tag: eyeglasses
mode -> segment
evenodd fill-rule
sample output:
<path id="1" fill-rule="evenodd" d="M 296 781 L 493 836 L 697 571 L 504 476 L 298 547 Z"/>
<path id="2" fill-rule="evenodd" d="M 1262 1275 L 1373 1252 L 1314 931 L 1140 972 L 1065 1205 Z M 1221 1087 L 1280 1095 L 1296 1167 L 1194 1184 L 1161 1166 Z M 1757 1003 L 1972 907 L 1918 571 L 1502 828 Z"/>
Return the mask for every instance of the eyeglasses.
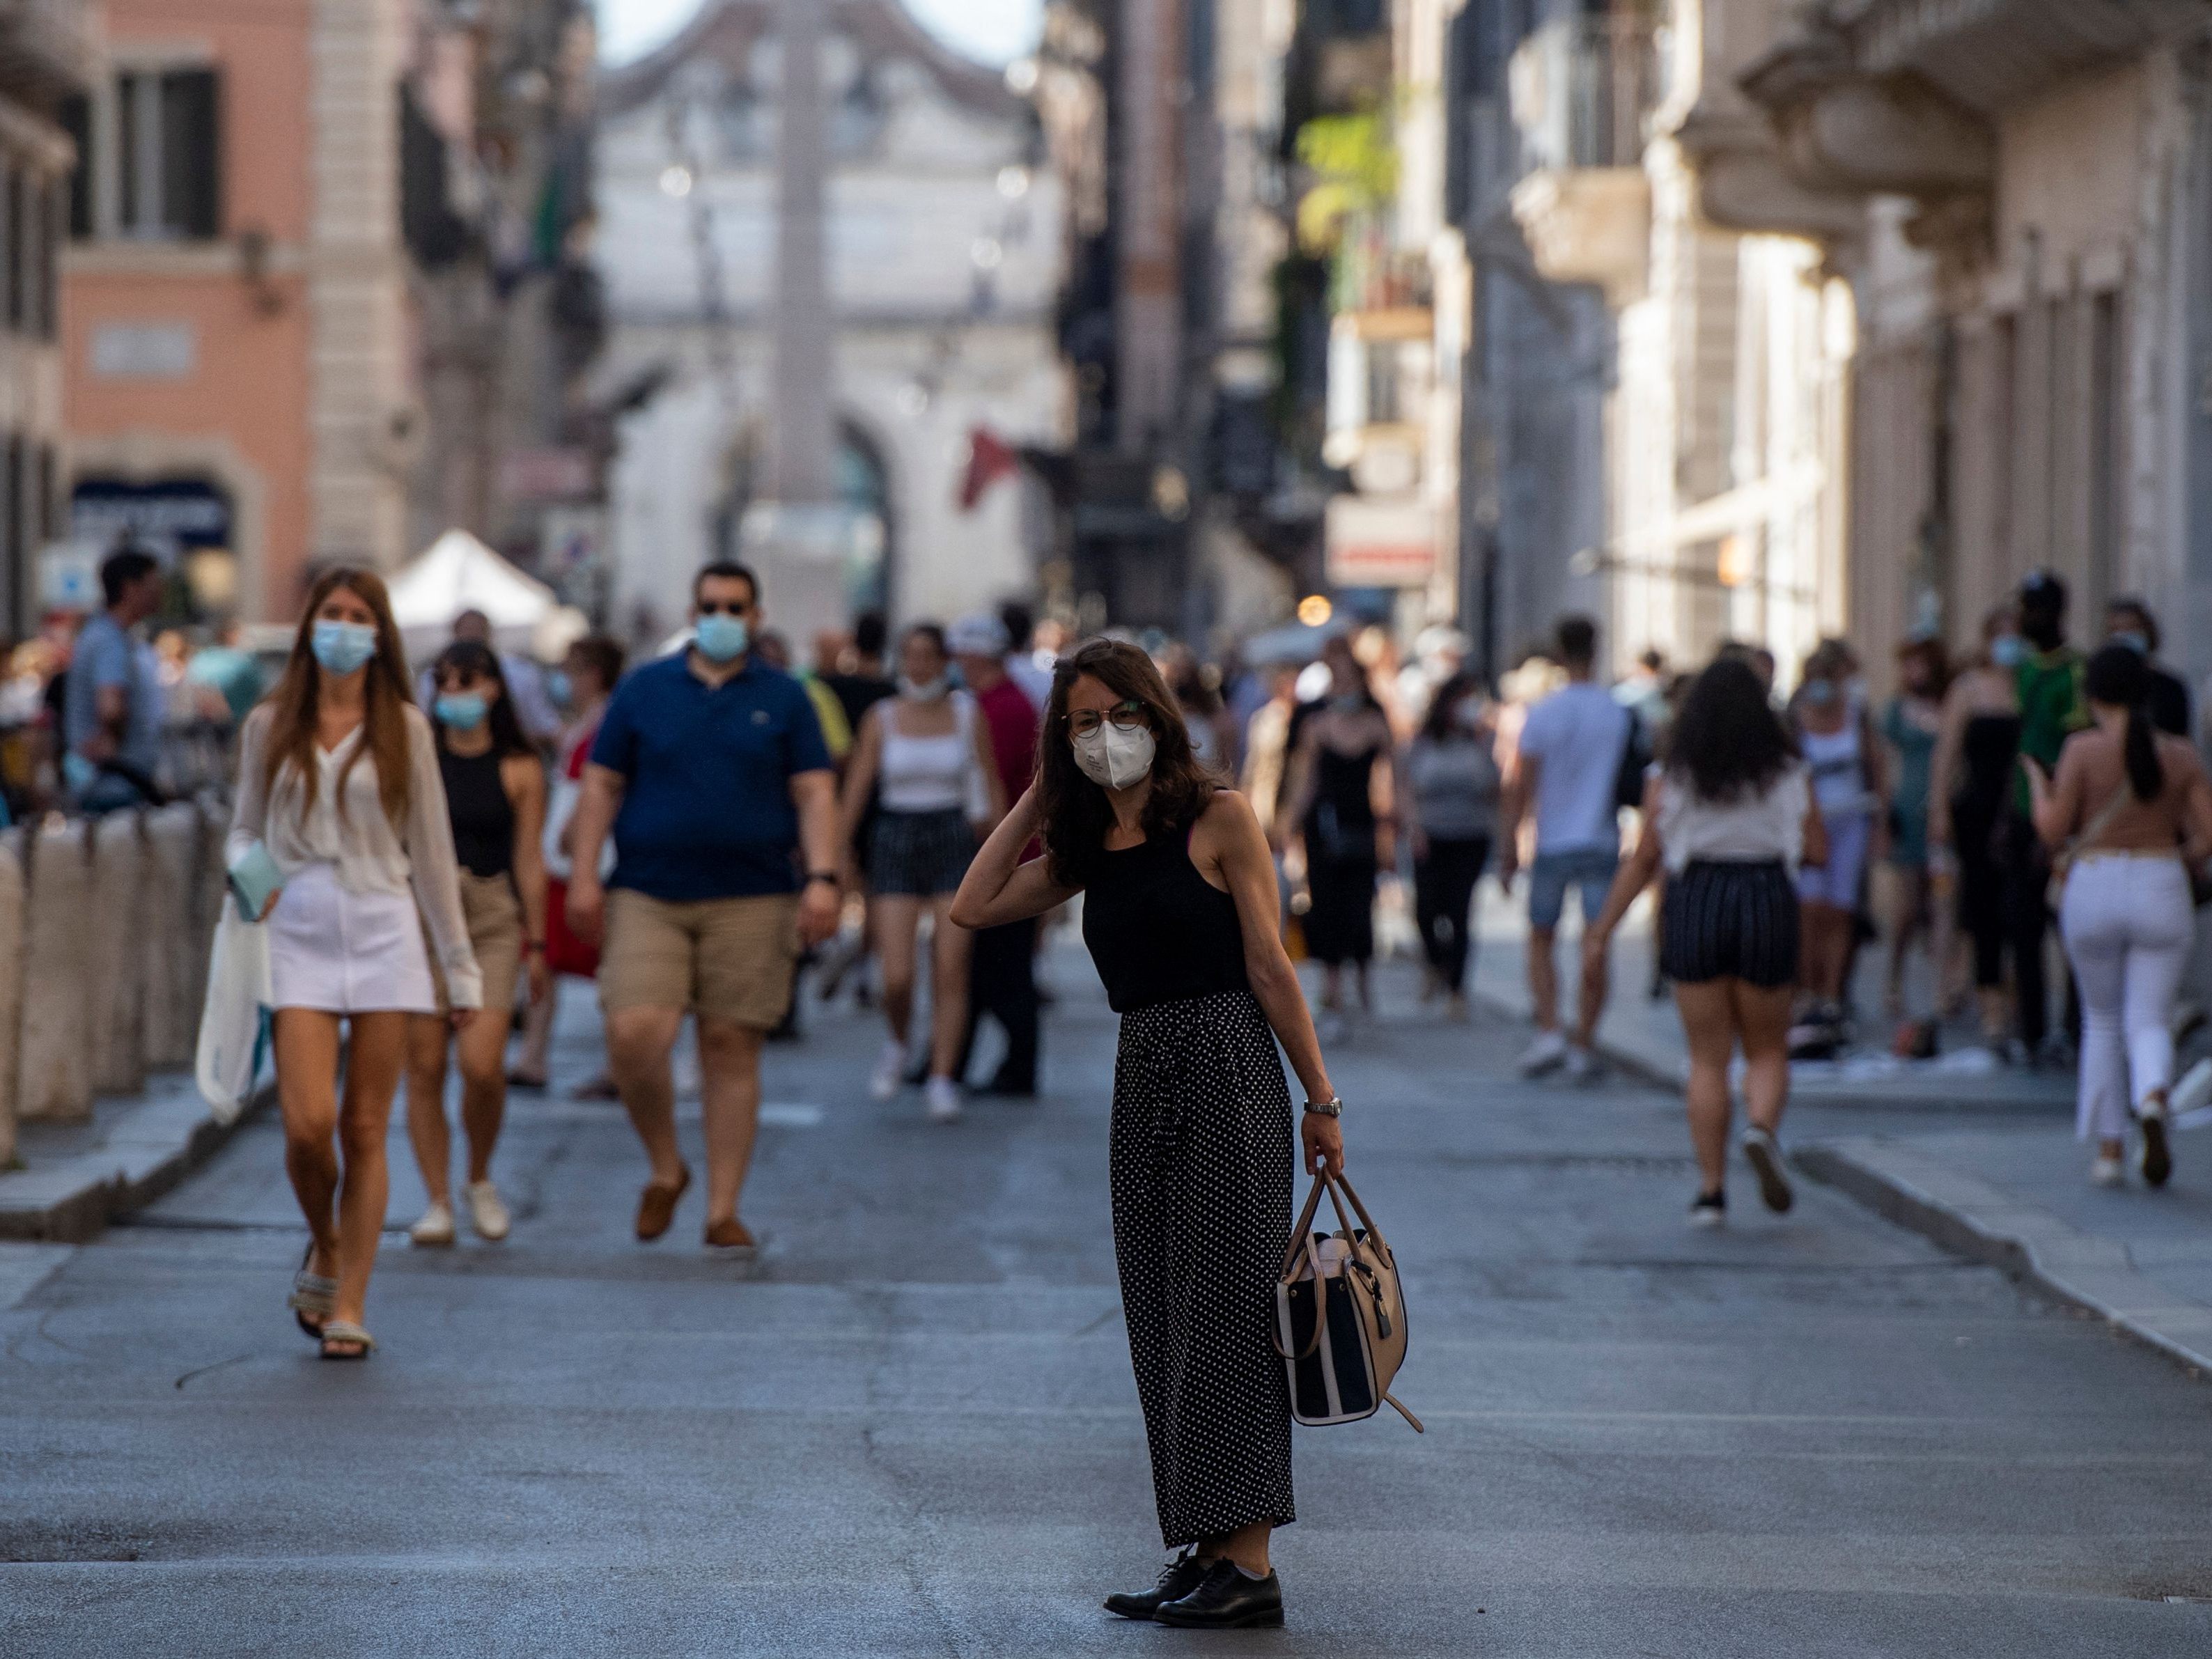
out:
<path id="1" fill-rule="evenodd" d="M 1105 712 L 1091 709 L 1070 712 L 1066 717 L 1070 731 L 1077 737 L 1086 737 L 1096 732 L 1103 724 L 1109 722 L 1118 729 L 1126 731 L 1138 728 L 1147 723 L 1146 711 L 1140 703 L 1132 698 Z"/>

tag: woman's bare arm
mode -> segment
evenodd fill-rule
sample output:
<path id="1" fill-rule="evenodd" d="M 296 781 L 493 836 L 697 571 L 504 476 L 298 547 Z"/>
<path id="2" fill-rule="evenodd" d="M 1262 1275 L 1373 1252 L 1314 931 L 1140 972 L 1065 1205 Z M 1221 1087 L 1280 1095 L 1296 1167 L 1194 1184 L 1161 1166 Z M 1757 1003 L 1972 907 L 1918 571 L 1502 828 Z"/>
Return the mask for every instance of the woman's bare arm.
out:
<path id="1" fill-rule="evenodd" d="M 840 804 L 839 846 L 849 850 L 875 787 L 881 756 L 883 712 L 891 700 L 883 699 L 869 708 L 863 719 L 861 732 L 852 756 L 843 781 Z"/>
<path id="2" fill-rule="evenodd" d="M 969 733 L 975 762 L 986 783 L 988 808 L 988 818 L 979 828 L 979 833 L 986 836 L 1005 817 L 1008 806 L 1005 786 L 1000 777 L 990 741 L 988 723 L 977 708 L 969 721 Z"/>
<path id="3" fill-rule="evenodd" d="M 1636 848 L 1620 869 L 1598 918 L 1585 929 L 1584 953 L 1601 951 L 1630 907 L 1656 875 L 1664 854 L 1658 826 L 1659 807 L 1666 785 L 1663 779 L 1654 778 L 1647 786 L 1641 811 L 1641 830 Z"/>
<path id="4" fill-rule="evenodd" d="M 1033 787 L 997 824 L 970 864 L 948 914 L 957 925 L 972 929 L 1003 925 L 1045 914 L 1073 896 L 1078 890 L 1061 886 L 1051 878 L 1047 858 L 1021 862 L 1021 852 L 1038 833 L 1041 822 Z"/>

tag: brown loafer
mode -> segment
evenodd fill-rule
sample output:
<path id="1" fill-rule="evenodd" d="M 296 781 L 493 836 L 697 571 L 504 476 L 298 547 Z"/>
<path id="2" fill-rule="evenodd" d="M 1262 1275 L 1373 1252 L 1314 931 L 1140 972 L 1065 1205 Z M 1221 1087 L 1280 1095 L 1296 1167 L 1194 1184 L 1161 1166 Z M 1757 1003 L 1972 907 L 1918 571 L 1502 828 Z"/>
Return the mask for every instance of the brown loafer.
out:
<path id="1" fill-rule="evenodd" d="M 687 1165 L 683 1167 L 677 1182 L 672 1187 L 656 1182 L 649 1183 L 642 1189 L 635 1224 L 635 1235 L 640 1241 L 655 1240 L 668 1230 L 679 1200 L 690 1183 L 691 1174 Z"/>
<path id="2" fill-rule="evenodd" d="M 703 1241 L 706 1245 L 722 1249 L 751 1252 L 757 1248 L 754 1237 L 741 1222 L 732 1218 L 710 1223 L 704 1231 Z"/>

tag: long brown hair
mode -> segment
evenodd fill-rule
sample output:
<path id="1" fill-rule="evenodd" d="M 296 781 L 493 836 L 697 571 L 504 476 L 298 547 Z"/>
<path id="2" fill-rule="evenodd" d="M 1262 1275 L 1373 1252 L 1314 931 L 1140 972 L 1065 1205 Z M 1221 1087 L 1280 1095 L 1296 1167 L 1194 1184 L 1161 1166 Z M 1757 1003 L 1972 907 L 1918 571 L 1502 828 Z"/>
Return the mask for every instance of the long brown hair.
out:
<path id="1" fill-rule="evenodd" d="M 404 645 L 392 611 L 387 589 L 380 575 L 363 567 L 340 566 L 328 570 L 313 584 L 283 678 L 268 702 L 271 712 L 264 787 L 273 794 L 278 775 L 289 763 L 303 782 L 306 807 L 313 807 L 319 784 L 315 754 L 321 668 L 313 653 L 312 639 L 318 611 L 333 592 L 343 587 L 359 598 L 376 617 L 377 651 L 366 667 L 364 741 L 349 755 L 336 782 L 337 808 L 343 814 L 345 777 L 364 752 L 371 756 L 377 773 L 380 799 L 388 819 L 396 826 L 404 822 L 410 805 L 411 767 L 408 715 L 412 702 Z"/>
<path id="2" fill-rule="evenodd" d="M 1095 869 L 1115 815 L 1105 789 L 1083 775 L 1074 760 L 1066 704 L 1075 679 L 1086 675 L 1143 707 L 1157 746 L 1142 825 L 1148 839 L 1176 832 L 1195 822 L 1211 803 L 1217 787 L 1194 754 L 1183 714 L 1150 657 L 1134 645 L 1103 638 L 1090 641 L 1056 665 L 1046 714 L 1037 782 L 1039 810 L 1050 875 L 1062 887 L 1085 887 Z"/>

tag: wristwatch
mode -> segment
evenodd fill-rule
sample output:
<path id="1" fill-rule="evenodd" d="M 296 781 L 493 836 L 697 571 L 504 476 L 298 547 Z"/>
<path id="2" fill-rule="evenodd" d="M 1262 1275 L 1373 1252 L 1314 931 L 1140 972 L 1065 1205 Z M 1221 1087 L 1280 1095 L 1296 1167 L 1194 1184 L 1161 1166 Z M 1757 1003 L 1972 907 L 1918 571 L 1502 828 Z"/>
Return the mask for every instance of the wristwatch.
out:
<path id="1" fill-rule="evenodd" d="M 834 885 L 842 885 L 842 880 L 838 874 L 833 872 L 816 871 L 809 873 L 806 878 L 807 885 L 820 883 L 825 883 Z"/>
<path id="2" fill-rule="evenodd" d="M 1326 1102 L 1308 1101 L 1304 1107 L 1304 1111 L 1334 1118 L 1341 1118 L 1343 1103 L 1340 1097 L 1334 1096 Z"/>

